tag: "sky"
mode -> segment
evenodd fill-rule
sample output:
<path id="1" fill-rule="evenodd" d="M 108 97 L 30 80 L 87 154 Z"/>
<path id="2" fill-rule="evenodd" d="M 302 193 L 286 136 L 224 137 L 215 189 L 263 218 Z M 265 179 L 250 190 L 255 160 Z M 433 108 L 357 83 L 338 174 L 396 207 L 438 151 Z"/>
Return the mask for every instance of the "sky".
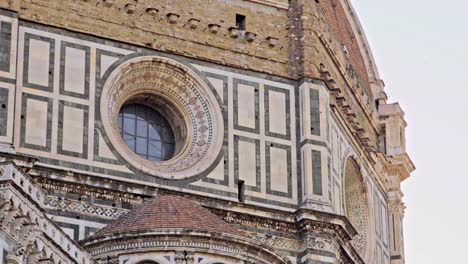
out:
<path id="1" fill-rule="evenodd" d="M 417 169 L 408 180 L 402 183 L 406 208 L 404 227 L 406 264 L 417 264 L 468 263 L 466 256 L 468 231 L 468 178 L 466 166 L 468 162 L 466 151 L 468 147 L 468 59 L 468 1 L 460 0 L 351 0 L 367 36 L 381 76 L 385 83 L 390 102 L 398 101 L 403 108 L 408 125 L 407 130 L 407 150 Z"/>

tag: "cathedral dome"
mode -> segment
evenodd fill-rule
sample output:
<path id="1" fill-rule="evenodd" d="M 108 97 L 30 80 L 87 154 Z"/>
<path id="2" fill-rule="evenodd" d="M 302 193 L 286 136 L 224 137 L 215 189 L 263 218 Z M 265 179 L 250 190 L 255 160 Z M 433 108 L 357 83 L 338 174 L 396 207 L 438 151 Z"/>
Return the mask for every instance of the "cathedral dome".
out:
<path id="1" fill-rule="evenodd" d="M 203 259 L 204 263 L 229 263 L 288 264 L 292 263 L 289 258 L 270 246 L 252 239 L 195 202 L 185 197 L 169 195 L 162 195 L 151 199 L 136 207 L 132 210 L 97 232 L 92 236 L 80 242 L 89 251 L 98 262 L 117 263 L 194 263 L 194 261 Z"/>
<path id="2" fill-rule="evenodd" d="M 162 230 L 171 230 L 182 229 L 200 232 L 219 233 L 224 233 L 241 236 L 244 235 L 226 222 L 214 215 L 208 210 L 194 202 L 184 197 L 168 195 L 160 195 L 145 202 L 97 232 L 94 236 L 102 236 L 117 233 L 128 233 L 149 231 Z"/>

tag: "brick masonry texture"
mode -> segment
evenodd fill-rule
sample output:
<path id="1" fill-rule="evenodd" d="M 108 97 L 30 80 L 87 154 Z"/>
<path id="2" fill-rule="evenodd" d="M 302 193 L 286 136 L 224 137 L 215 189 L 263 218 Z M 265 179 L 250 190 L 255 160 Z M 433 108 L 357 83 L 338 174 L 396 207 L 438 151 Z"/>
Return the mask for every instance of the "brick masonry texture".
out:
<path id="1" fill-rule="evenodd" d="M 214 1 L 196 0 L 192 1 L 180 0 L 166 0 L 160 1 L 142 0 L 138 1 L 120 0 L 109 1 L 91 0 L 84 1 L 58 0 L 43 1 L 31 0 L 1 1 L 0 7 L 18 11 L 21 19 L 29 20 L 115 40 L 191 57 L 252 70 L 261 69 L 266 72 L 284 76 L 287 71 L 287 56 L 288 52 L 287 33 L 287 27 L 288 21 L 287 10 L 261 5 L 246 1 Z M 251 36 L 255 36 L 255 40 L 251 41 L 247 40 L 247 34 L 240 32 L 236 38 L 229 28 L 236 28 L 236 14 L 246 15 L 246 32 L 252 32 Z M 277 39 L 277 45 L 270 45 L 270 39 Z"/>
<path id="2" fill-rule="evenodd" d="M 320 9 L 322 12 L 327 23 L 330 27 L 332 31 L 337 37 L 339 41 L 347 47 L 349 54 L 349 59 L 351 63 L 356 70 L 363 81 L 369 86 L 368 74 L 366 68 L 357 39 L 354 33 L 351 25 L 346 16 L 345 10 L 343 6 L 341 5 L 339 0 L 321 0 L 319 3 Z"/>

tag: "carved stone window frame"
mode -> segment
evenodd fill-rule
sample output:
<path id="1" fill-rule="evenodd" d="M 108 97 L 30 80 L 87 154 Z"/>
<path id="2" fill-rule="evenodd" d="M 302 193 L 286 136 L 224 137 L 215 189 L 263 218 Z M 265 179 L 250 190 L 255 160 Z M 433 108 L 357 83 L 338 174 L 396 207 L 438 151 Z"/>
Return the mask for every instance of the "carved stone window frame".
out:
<path id="1" fill-rule="evenodd" d="M 189 178 L 200 174 L 209 168 L 216 159 L 222 148 L 224 133 L 224 125 L 223 116 L 218 101 L 208 85 L 197 73 L 188 67 L 172 59 L 155 56 L 142 56 L 127 60 L 110 73 L 103 87 L 100 102 L 100 111 L 102 124 L 111 144 L 119 155 L 132 166 L 138 170 L 150 175 L 167 179 L 181 180 Z M 178 136 L 179 145 L 175 156 L 169 160 L 158 162 L 149 161 L 136 154 L 126 145 L 121 136 L 118 127 L 118 114 L 122 106 L 129 102 L 144 102 L 152 104 L 159 104 L 162 112 L 167 116 Z"/>

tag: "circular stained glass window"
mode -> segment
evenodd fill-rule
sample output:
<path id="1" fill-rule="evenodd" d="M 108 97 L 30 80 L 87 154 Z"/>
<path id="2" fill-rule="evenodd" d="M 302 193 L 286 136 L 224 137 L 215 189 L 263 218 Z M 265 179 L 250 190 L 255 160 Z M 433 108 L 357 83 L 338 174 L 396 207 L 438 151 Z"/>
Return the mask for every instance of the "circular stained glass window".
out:
<path id="1" fill-rule="evenodd" d="M 148 106 L 141 104 L 134 103 L 124 105 L 121 109 L 118 116 L 119 128 L 122 138 L 130 149 L 143 158 L 153 161 L 163 161 L 171 159 L 174 155 L 175 149 L 175 137 L 172 129 L 165 117 L 156 110 Z"/>

